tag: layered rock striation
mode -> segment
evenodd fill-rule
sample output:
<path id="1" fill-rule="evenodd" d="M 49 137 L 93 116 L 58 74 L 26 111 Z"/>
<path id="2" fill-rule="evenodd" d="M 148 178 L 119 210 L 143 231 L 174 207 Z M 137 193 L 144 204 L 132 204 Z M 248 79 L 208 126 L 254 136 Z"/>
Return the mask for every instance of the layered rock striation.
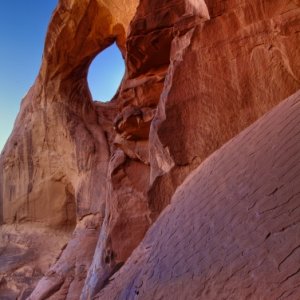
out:
<path id="1" fill-rule="evenodd" d="M 296 0 L 226 0 L 176 0 L 158 1 L 88 0 L 82 1 L 60 0 L 49 25 L 41 68 L 35 83 L 24 99 L 12 133 L 0 157 L 0 211 L 1 235 L 5 241 L 2 256 L 8 267 L 1 270 L 0 295 L 10 295 L 33 299 L 91 299 L 96 296 L 100 299 L 131 298 L 152 299 L 171 296 L 180 291 L 183 297 L 214 299 L 220 294 L 225 297 L 281 297 L 298 294 L 294 283 L 298 274 L 291 265 L 297 261 L 298 233 L 296 198 L 299 170 L 295 153 L 300 150 L 297 138 L 299 96 L 289 99 L 234 139 L 234 137 L 282 101 L 299 90 L 300 82 L 299 34 L 300 22 L 300 3 Z M 95 56 L 114 42 L 118 45 L 126 63 L 126 72 L 118 91 L 109 104 L 93 101 L 87 85 L 87 74 L 89 66 Z M 282 285 L 274 283 L 268 295 L 262 278 L 270 272 L 277 279 L 269 249 L 277 247 L 276 228 L 286 228 L 284 216 L 273 220 L 270 213 L 261 213 L 265 207 L 277 206 L 282 207 L 282 215 L 294 219 L 289 243 L 273 254 L 280 260 L 291 253 L 291 262 L 278 278 L 284 281 Z M 42 245 L 47 236 L 53 237 L 53 247 L 46 264 L 42 262 L 46 250 Z M 16 251 L 19 263 L 7 264 L 10 251 Z M 264 269 L 258 270 L 247 291 L 245 285 L 258 265 Z M 190 258 L 200 259 L 204 255 L 203 263 L 183 263 Z M 228 234 L 215 230 L 217 226 L 232 228 Z M 231 256 L 227 257 L 226 251 L 237 254 L 238 262 Z M 26 231 L 28 243 L 18 237 Z M 253 230 L 265 223 L 261 234 Z M 241 271 L 245 276 L 238 281 L 236 275 Z M 248 221 L 236 226 L 235 219 Z M 255 256 L 252 262 L 244 253 Z M 283 164 L 284 168 L 274 167 L 277 163 Z M 202 231 L 207 231 L 202 244 Z M 289 236 L 284 232 L 282 241 Z M 174 236 L 169 244 L 168 235 Z M 115 272 L 112 284 L 108 283 Z M 19 231 L 12 230 L 17 224 Z"/>

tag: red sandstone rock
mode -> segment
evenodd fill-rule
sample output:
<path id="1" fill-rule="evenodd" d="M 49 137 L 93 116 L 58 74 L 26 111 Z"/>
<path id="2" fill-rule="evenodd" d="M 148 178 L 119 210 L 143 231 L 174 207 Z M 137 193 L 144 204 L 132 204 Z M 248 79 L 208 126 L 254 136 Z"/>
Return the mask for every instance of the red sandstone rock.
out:
<path id="1" fill-rule="evenodd" d="M 299 243 L 300 225 L 300 154 L 300 91 L 275 108 L 218 150 L 193 171 L 177 190 L 170 204 L 147 233 L 144 239 L 119 272 L 112 277 L 109 284 L 94 299 L 184 299 L 299 299 L 300 291 L 300 271 L 299 267 L 300 255 Z"/>
<path id="2" fill-rule="evenodd" d="M 299 0 L 227 0 L 178 0 L 155 1 L 91 0 L 82 1 L 60 0 L 49 26 L 41 69 L 34 85 L 24 99 L 13 131 L 0 158 L 0 224 L 18 224 L 20 229 L 29 224 L 38 229 L 47 227 L 47 235 L 57 231 L 57 244 L 53 238 L 53 256 L 49 256 L 50 269 L 44 267 L 32 283 L 18 285 L 14 275 L 24 268 L 40 269 L 39 265 L 22 258 L 26 251 L 31 252 L 35 244 L 28 244 L 25 252 L 19 255 L 17 267 L 1 273 L 0 294 L 28 295 L 36 285 L 30 299 L 72 299 L 92 297 L 105 286 L 110 276 L 120 268 L 139 244 L 147 231 L 171 200 L 172 195 L 188 174 L 225 143 L 251 124 L 278 103 L 298 90 L 300 85 L 299 32 Z M 86 79 L 89 65 L 95 56 L 116 40 L 125 60 L 126 73 L 116 96 L 107 104 L 92 101 Z M 74 232 L 62 255 L 56 256 L 61 250 L 61 241 L 68 237 L 71 228 Z M 24 244 L 7 243 L 6 253 L 18 249 Z M 46 237 L 39 233 L 32 232 L 40 245 Z M 126 287 L 126 280 L 122 279 L 119 286 Z M 28 271 L 22 273 L 25 279 Z M 10 287 L 6 283 L 13 280 Z"/>

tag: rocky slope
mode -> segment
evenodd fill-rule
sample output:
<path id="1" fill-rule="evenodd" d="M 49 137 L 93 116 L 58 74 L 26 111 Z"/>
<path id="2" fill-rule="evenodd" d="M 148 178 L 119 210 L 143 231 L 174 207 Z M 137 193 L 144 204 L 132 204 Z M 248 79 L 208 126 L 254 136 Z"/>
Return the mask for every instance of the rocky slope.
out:
<path id="1" fill-rule="evenodd" d="M 248 129 L 203 163 L 206 158 L 280 102 L 300 89 L 299 33 L 300 29 L 300 4 L 298 0 L 168 0 L 164 1 L 84 0 L 60 0 L 49 25 L 41 69 L 35 83 L 23 101 L 12 133 L 0 157 L 0 200 L 1 248 L 1 259 L 6 267 L 1 269 L 0 296 L 36 299 L 88 299 L 96 296 L 105 299 L 136 297 L 145 298 L 171 296 L 179 287 L 183 297 L 214 299 L 223 288 L 223 297 L 257 297 L 284 296 L 297 292 L 294 281 L 298 273 L 293 269 L 297 259 L 299 226 L 296 222 L 288 242 L 283 248 L 279 246 L 274 227 L 285 228 L 284 217 L 275 220 L 259 210 L 282 202 L 283 214 L 289 212 L 294 202 L 287 197 L 298 194 L 293 189 L 288 193 L 284 192 L 292 183 L 285 178 L 296 178 L 292 186 L 297 187 L 299 171 L 296 157 L 288 155 L 300 150 L 297 135 L 299 97 L 294 96 Z M 95 102 L 91 98 L 86 79 L 89 66 L 95 56 L 116 41 L 126 62 L 126 73 L 117 93 L 110 103 Z M 292 261 L 279 277 L 290 285 L 273 285 L 269 295 L 261 278 L 273 271 L 271 248 L 280 247 L 274 254 L 278 260 L 287 256 Z M 214 229 L 208 236 L 209 240 L 188 249 L 188 245 L 199 240 L 202 230 L 210 228 L 209 223 L 231 228 L 228 236 Z M 177 263 L 173 260 L 187 252 L 190 257 L 200 258 L 198 251 L 206 253 L 203 265 Z M 168 261 L 155 264 L 155 280 L 147 275 L 154 267 L 144 259 L 161 260 L 169 255 L 173 256 Z M 261 233 L 251 231 L 266 221 L 266 241 L 260 244 Z M 234 222 L 235 218 L 247 220 L 247 237 L 241 236 L 245 230 Z M 226 250 L 236 254 L 238 261 L 230 256 L 224 265 L 216 262 L 227 257 Z M 154 249 L 144 252 L 149 243 L 164 248 L 165 253 Z M 235 267 L 244 274 L 242 286 L 236 279 Z M 286 169 L 272 170 L 277 161 L 286 162 Z M 138 292 L 133 291 L 139 279 L 146 283 Z M 175 227 L 172 247 L 166 240 Z M 264 270 L 254 274 L 252 268 L 262 264 Z M 254 277 L 248 293 L 243 285 Z M 216 277 L 213 273 L 223 266 L 225 271 Z M 242 209 L 243 204 L 255 207 L 252 211 Z M 112 284 L 107 285 L 112 275 L 119 270 Z M 220 162 L 219 171 L 214 173 L 216 160 Z M 248 180 L 249 185 L 241 190 L 241 183 Z M 190 280 L 190 276 L 197 273 L 196 280 Z M 190 234 L 179 233 L 182 227 Z M 263 196 L 267 199 L 255 206 Z M 247 254 L 256 256 L 252 262 Z M 169 205 L 177 186 L 178 191 Z M 190 179 L 181 185 L 188 174 Z M 137 275 L 137 267 L 144 272 Z M 224 281 L 229 276 L 227 289 Z M 47 254 L 46 239 L 50 246 Z M 296 208 L 292 218 L 298 216 Z M 258 159 L 253 165 L 253 155 Z M 152 224 L 145 240 L 141 242 Z M 260 185 L 267 185 L 259 191 Z"/>
<path id="2" fill-rule="evenodd" d="M 300 246 L 299 242 L 300 222 L 300 91 L 271 111 L 218 150 L 193 171 L 175 193 L 170 204 L 162 213 L 156 222 L 149 230 L 141 243 L 118 273 L 110 279 L 110 283 L 99 294 L 95 299 L 172 299 L 177 294 L 179 299 L 300 299 Z"/>

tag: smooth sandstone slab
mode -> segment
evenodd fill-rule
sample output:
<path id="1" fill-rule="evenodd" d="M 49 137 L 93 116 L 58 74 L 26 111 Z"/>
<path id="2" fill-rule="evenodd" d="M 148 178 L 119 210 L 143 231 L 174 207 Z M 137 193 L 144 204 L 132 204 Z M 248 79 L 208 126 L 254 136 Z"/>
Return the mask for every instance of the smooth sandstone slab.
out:
<path id="1" fill-rule="evenodd" d="M 194 171 L 188 177 L 177 190 L 171 201 L 156 222 L 149 230 L 144 239 L 120 271 L 111 278 L 109 284 L 98 295 L 95 299 L 286 299 L 299 299 L 300 291 L 300 163 L 300 91 L 276 107 L 213 154 Z"/>

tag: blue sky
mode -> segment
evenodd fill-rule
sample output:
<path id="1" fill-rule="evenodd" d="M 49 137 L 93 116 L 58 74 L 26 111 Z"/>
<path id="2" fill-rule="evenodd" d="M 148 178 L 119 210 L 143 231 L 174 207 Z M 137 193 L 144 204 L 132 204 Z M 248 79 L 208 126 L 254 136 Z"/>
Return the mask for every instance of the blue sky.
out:
<path id="1" fill-rule="evenodd" d="M 120 84 L 123 77 L 125 71 L 125 67 L 123 59 L 121 53 L 115 44 L 106 49 L 97 56 L 93 61 L 89 69 L 88 76 L 88 81 L 90 90 L 92 94 L 94 100 L 101 101 L 105 102 L 110 100 L 115 94 Z"/>
<path id="2" fill-rule="evenodd" d="M 57 4 L 58 0 L 0 0 L 0 152 L 12 130 L 14 121 L 19 110 L 20 103 L 34 81 L 38 73 L 41 61 L 47 27 L 53 11 Z M 90 68 L 88 77 L 90 89 L 94 99 L 104 101 L 110 100 L 116 91 L 124 73 L 124 63 L 120 53 L 115 45 L 109 48 L 95 58 Z"/>

